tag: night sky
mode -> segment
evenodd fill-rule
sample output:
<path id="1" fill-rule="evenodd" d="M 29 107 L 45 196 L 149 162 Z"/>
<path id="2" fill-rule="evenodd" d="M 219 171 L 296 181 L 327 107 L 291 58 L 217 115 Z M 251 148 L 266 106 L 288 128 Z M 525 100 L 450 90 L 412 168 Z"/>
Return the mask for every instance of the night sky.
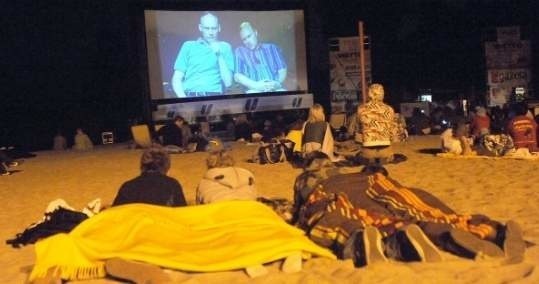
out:
<path id="1" fill-rule="evenodd" d="M 75 127 L 83 126 L 97 143 L 100 131 L 113 130 L 121 140 L 129 138 L 127 126 L 132 119 L 145 119 L 144 78 L 141 74 L 140 41 L 136 11 L 142 1 L 116 0 L 81 0 L 63 1 L 52 0 L 48 1 L 11 1 L 3 6 L 3 29 L 7 31 L 7 36 L 3 37 L 3 63 L 7 70 L 3 78 L 2 101 L 0 105 L 1 121 L 0 146 L 14 145 L 30 150 L 51 148 L 52 138 L 60 128 L 68 138 L 72 137 Z M 538 48 L 539 34 L 536 4 L 532 1 L 466 1 L 462 0 L 444 1 L 334 1 L 315 0 L 307 1 L 308 31 L 310 35 L 309 49 L 327 54 L 327 37 L 356 36 L 358 19 L 364 21 L 367 33 L 371 38 L 373 80 L 386 85 L 393 103 L 407 99 L 420 88 L 447 89 L 484 92 L 486 83 L 482 44 L 486 40 L 493 40 L 495 26 L 521 25 L 521 36 L 532 41 L 532 51 Z M 317 53 L 319 60 L 311 64 L 310 81 L 317 80 L 311 90 L 322 103 L 327 102 L 325 93 L 329 90 L 328 59 Z M 240 5 L 246 7 L 262 1 L 168 1 L 162 1 L 170 7 L 196 2 L 203 5 Z M 283 3 L 297 3 L 302 1 L 263 1 L 276 8 Z M 532 74 L 538 74 L 538 59 L 536 55 L 532 68 Z M 537 79 L 532 85 L 537 89 Z"/>

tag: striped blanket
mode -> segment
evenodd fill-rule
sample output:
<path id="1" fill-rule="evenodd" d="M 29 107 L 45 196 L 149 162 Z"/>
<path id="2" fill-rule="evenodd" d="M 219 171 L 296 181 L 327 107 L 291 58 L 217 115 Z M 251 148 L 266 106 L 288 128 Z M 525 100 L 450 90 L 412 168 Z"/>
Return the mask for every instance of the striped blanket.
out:
<path id="1" fill-rule="evenodd" d="M 389 236 L 406 225 L 411 224 L 436 225 L 437 230 L 428 232 L 429 236 L 435 239 L 452 228 L 457 228 L 471 233 L 482 239 L 490 240 L 495 237 L 498 223 L 482 215 L 476 215 L 458 214 L 434 196 L 423 190 L 404 187 L 396 181 L 379 173 L 368 175 L 360 173 L 335 176 L 330 177 L 316 186 L 300 209 L 298 216 L 298 226 L 309 232 L 310 237 L 319 245 L 336 249 L 338 255 L 338 249 L 343 246 L 351 234 L 356 230 L 361 230 L 367 226 L 373 226 L 380 230 L 383 236 Z"/>

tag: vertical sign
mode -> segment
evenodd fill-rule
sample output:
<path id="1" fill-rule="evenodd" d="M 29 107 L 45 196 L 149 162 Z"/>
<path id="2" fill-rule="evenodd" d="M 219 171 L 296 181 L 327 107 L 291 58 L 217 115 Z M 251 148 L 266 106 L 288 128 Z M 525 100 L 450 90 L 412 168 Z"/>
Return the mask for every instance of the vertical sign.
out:
<path id="1" fill-rule="evenodd" d="M 331 107 L 331 113 L 341 113 L 346 111 L 346 102 L 353 105 L 348 107 L 356 106 L 362 101 L 361 94 L 360 62 L 359 41 L 359 37 L 340 37 L 329 39 L 330 61 L 330 85 Z M 365 71 L 367 85 L 371 82 L 371 62 L 370 49 L 365 49 Z"/>
<path id="2" fill-rule="evenodd" d="M 528 93 L 531 80 L 531 48 L 530 41 L 520 39 L 520 31 L 519 27 L 501 27 L 497 28 L 497 42 L 485 42 L 485 52 L 487 72 L 488 96 L 487 100 L 489 106 L 500 106 L 509 102 L 515 94 L 514 90 L 518 88 L 525 91 L 521 96 L 525 96 Z"/>

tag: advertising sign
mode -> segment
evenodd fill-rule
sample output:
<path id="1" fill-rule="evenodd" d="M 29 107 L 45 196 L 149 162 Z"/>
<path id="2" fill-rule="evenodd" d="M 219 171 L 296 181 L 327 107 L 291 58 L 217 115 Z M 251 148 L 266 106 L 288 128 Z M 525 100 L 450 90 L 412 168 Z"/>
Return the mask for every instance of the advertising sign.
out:
<path id="1" fill-rule="evenodd" d="M 345 112 L 345 102 L 350 101 L 353 105 L 357 105 L 361 97 L 361 89 L 359 41 L 359 37 L 342 37 L 340 38 L 334 38 L 330 39 L 330 89 L 332 113 L 336 113 Z M 368 84 L 371 80 L 371 63 L 370 50 L 365 48 L 365 60 L 366 80 Z"/>
<path id="2" fill-rule="evenodd" d="M 501 106 L 509 101 L 511 94 L 518 88 L 528 89 L 529 84 L 531 80 L 531 71 L 528 69 L 496 69 L 494 70 L 488 70 L 489 100 L 489 106 Z"/>
<path id="3" fill-rule="evenodd" d="M 525 90 L 525 93 L 529 90 L 531 79 L 531 67 L 532 63 L 531 56 L 531 45 L 529 40 L 520 40 L 520 29 L 517 25 L 507 27 L 497 27 L 497 41 L 493 42 L 485 42 L 485 55 L 487 70 L 487 79 L 488 89 L 487 100 L 489 106 L 501 106 L 510 101 L 512 95 L 517 95 L 514 90 Z M 523 97 L 527 94 L 517 94 Z"/>

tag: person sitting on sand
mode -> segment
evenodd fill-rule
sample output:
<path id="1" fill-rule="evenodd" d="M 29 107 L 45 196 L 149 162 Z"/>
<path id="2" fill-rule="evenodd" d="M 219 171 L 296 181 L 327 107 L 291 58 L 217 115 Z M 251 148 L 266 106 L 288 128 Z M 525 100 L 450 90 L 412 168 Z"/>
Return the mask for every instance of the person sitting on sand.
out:
<path id="1" fill-rule="evenodd" d="M 383 102 L 385 92 L 382 84 L 371 84 L 368 90 L 368 102 L 364 104 L 359 105 L 357 111 L 359 121 L 361 125 L 362 135 L 362 148 L 360 155 L 371 163 L 381 164 L 393 161 L 394 153 L 391 144 L 397 129 L 395 121 L 395 116 L 393 108 Z"/>
<path id="2" fill-rule="evenodd" d="M 447 129 L 440 135 L 442 147 L 442 151 L 445 153 L 451 153 L 457 155 L 475 155 L 476 153 L 471 149 L 472 144 L 472 140 L 469 135 L 468 127 L 464 118 L 457 118 L 452 127 Z"/>
<path id="3" fill-rule="evenodd" d="M 62 151 L 67 149 L 67 143 L 66 139 L 61 132 L 62 131 L 58 131 L 56 135 L 54 136 L 53 141 L 53 150 L 58 151 Z"/>
<path id="4" fill-rule="evenodd" d="M 197 188 L 196 201 L 199 204 L 204 204 L 228 200 L 257 200 L 257 194 L 254 175 L 249 171 L 243 168 L 237 167 L 231 154 L 226 150 L 222 149 L 222 146 L 217 145 L 211 147 L 212 149 L 206 161 L 208 170 L 204 175 Z M 220 142 L 211 140 L 211 144 Z"/>
<path id="5" fill-rule="evenodd" d="M 117 206 L 132 203 L 144 203 L 167 206 L 187 206 L 180 182 L 173 178 L 166 175 L 171 166 L 170 157 L 167 151 L 161 146 L 156 144 L 144 151 L 141 157 L 140 164 L 141 174 L 137 177 L 124 183 L 120 188 L 113 202 L 112 206 Z"/>
<path id="6" fill-rule="evenodd" d="M 168 122 L 158 130 L 156 134 L 158 138 L 162 145 L 166 147 L 169 152 L 176 153 L 181 152 L 182 149 L 186 149 L 189 142 L 188 142 L 192 135 L 190 128 L 183 117 L 178 115 L 173 120 Z"/>
<path id="7" fill-rule="evenodd" d="M 473 136 L 474 140 L 478 140 L 481 136 L 485 135 L 490 134 L 490 125 L 491 121 L 490 118 L 487 113 L 486 109 L 484 107 L 478 106 L 476 109 L 475 115 L 472 120 L 470 124 L 471 135 Z"/>
<path id="8" fill-rule="evenodd" d="M 534 119 L 529 117 L 526 115 L 528 111 L 526 103 L 519 103 L 514 106 L 516 116 L 511 119 L 507 124 L 507 132 L 512 138 L 516 149 L 523 148 L 527 149 L 531 152 L 535 152 L 538 151 L 537 138 L 537 124 Z"/>
<path id="9" fill-rule="evenodd" d="M 334 140 L 329 123 L 326 120 L 323 107 L 319 104 L 315 104 L 310 107 L 307 121 L 303 124 L 302 133 L 302 151 L 304 155 L 316 151 L 320 151 L 326 154 L 333 161 L 338 161 L 342 158 L 334 156 Z"/>
<path id="10" fill-rule="evenodd" d="M 92 142 L 88 136 L 82 129 L 83 128 L 77 128 L 76 130 L 76 134 L 74 138 L 74 142 L 73 149 L 82 151 L 89 150 L 93 149 L 93 145 L 94 146 Z"/>

